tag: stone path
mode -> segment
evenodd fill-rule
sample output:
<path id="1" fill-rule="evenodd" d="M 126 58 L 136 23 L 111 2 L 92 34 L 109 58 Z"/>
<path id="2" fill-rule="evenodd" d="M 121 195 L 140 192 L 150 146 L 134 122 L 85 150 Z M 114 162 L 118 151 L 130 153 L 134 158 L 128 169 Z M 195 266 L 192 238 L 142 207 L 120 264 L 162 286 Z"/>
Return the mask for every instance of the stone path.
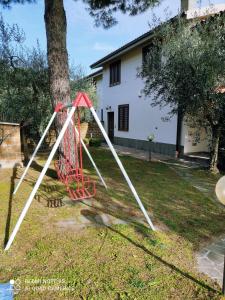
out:
<path id="1" fill-rule="evenodd" d="M 83 228 L 89 226 L 104 226 L 102 225 L 109 226 L 115 224 L 124 224 L 128 223 L 124 220 L 117 218 L 105 213 L 103 213 L 95 209 L 94 210 L 91 208 L 87 208 L 87 206 L 85 206 L 85 203 L 90 204 L 90 199 L 89 202 L 86 200 L 81 201 L 77 206 L 77 214 L 79 215 L 74 216 L 73 219 L 68 219 L 57 222 L 57 226 L 61 227 L 62 228 L 71 228 L 75 227 L 78 229 Z M 63 200 L 63 202 L 67 205 L 71 205 L 67 202 L 70 201 L 71 203 L 71 200 Z"/>
<path id="2" fill-rule="evenodd" d="M 141 150 L 133 148 L 116 145 L 113 145 L 117 153 L 121 155 L 125 155 L 140 159 L 148 161 L 149 159 L 149 152 L 144 150 Z M 159 161 L 159 160 L 163 161 L 167 160 L 171 160 L 171 158 L 170 156 L 162 155 L 157 153 L 153 153 L 151 154 L 152 158 L 152 161 Z M 104 149 L 108 149 L 108 146 L 104 145 L 102 146 Z"/>
<path id="3" fill-rule="evenodd" d="M 212 179 L 204 177 L 204 180 L 202 177 L 194 176 L 193 174 L 193 170 L 202 169 L 200 168 L 206 167 L 206 165 L 200 163 L 188 161 L 183 159 L 179 159 L 179 160 L 168 162 L 168 164 L 171 168 L 172 169 L 184 179 L 187 181 L 194 187 L 202 193 L 207 197 L 211 198 L 218 202 L 215 192 L 215 179 Z"/>
<path id="4" fill-rule="evenodd" d="M 63 199 L 62 201 L 64 205 L 69 206 L 76 206 L 76 215 L 73 216 L 73 218 L 64 219 L 57 222 L 55 225 L 60 228 L 64 229 L 68 229 L 79 230 L 86 227 L 91 226 L 107 226 L 119 224 L 126 224 L 134 222 L 139 222 L 137 223 L 145 224 L 145 219 L 142 215 L 138 210 L 136 214 L 132 214 L 129 210 L 129 208 L 124 207 L 119 209 L 122 209 L 124 216 L 123 218 L 120 218 L 114 215 L 113 216 L 113 211 L 118 209 L 114 206 L 110 208 L 110 204 L 107 204 L 107 207 L 103 207 L 103 206 L 93 199 L 89 200 L 91 199 L 81 201 L 73 202 L 67 199 Z M 104 212 L 102 211 L 104 208 Z"/>
<path id="5" fill-rule="evenodd" d="M 209 245 L 201 250 L 197 255 L 197 259 L 198 267 L 199 271 L 204 273 L 206 274 L 213 279 L 218 281 L 218 282 L 222 287 L 223 270 L 224 266 L 225 244 L 225 236 L 223 236 L 217 241 Z"/>
<path id="6" fill-rule="evenodd" d="M 114 218 L 106 214 L 98 214 L 94 215 L 90 212 L 89 216 L 85 216 L 79 215 L 81 216 L 76 216 L 75 215 L 73 219 L 68 219 L 57 222 L 57 226 L 61 228 L 72 228 L 70 229 L 76 228 L 77 230 L 90 226 L 108 226 L 118 224 L 127 224 L 127 222 L 123 220 L 115 218 Z"/>

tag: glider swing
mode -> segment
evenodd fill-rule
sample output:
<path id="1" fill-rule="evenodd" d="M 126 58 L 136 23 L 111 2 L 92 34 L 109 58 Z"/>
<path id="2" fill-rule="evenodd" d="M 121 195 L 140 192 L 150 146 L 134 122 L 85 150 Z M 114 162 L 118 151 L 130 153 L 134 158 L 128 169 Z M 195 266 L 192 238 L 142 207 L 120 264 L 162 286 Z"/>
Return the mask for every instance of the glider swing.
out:
<path id="1" fill-rule="evenodd" d="M 95 183 L 88 177 L 83 175 L 82 145 L 92 163 L 102 183 L 106 189 L 108 188 L 87 148 L 81 138 L 80 130 L 79 107 L 89 108 L 107 143 L 131 191 L 147 221 L 151 229 L 156 230 L 144 207 L 134 187 L 115 150 L 96 113 L 91 101 L 88 97 L 87 94 L 79 92 L 72 104 L 66 105 L 59 103 L 56 107 L 54 112 L 28 164 L 15 189 L 13 194 L 17 194 L 16 193 L 24 178 L 31 164 L 47 133 L 57 114 L 61 113 L 63 125 L 55 143 L 45 164 L 21 213 L 13 231 L 5 247 L 5 250 L 9 250 L 14 239 L 39 187 L 56 152 L 60 144 L 63 145 L 63 156 L 55 164 L 56 169 L 59 180 L 64 183 L 71 199 L 74 200 L 79 200 L 94 197 L 96 193 Z M 74 125 L 72 119 L 76 110 L 78 111 L 78 130 Z M 69 141 L 73 135 L 75 142 L 75 147 L 71 150 Z"/>

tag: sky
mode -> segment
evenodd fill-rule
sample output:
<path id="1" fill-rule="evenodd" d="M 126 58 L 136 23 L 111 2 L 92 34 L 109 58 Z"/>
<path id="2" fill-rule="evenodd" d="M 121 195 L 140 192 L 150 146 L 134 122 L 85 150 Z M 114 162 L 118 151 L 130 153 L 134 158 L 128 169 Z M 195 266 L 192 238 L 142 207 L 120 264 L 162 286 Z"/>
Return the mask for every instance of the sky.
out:
<path id="1" fill-rule="evenodd" d="M 160 6 L 149 10 L 143 14 L 133 17 L 117 13 L 118 25 L 106 30 L 100 27 L 95 28 L 93 18 L 88 13 L 82 1 L 64 0 L 64 4 L 67 18 L 67 46 L 70 63 L 75 66 L 81 65 L 87 75 L 94 71 L 88 67 L 93 63 L 104 56 L 149 30 L 149 24 L 153 24 L 154 16 L 163 20 L 168 16 L 172 17 L 178 13 L 180 9 L 180 0 L 164 0 Z M 44 21 L 44 0 L 37 0 L 36 4 L 13 5 L 12 9 L 6 9 L 0 8 L 4 21 L 11 25 L 16 23 L 24 30 L 26 37 L 25 45 L 30 48 L 36 45 L 38 39 L 42 49 L 46 50 L 46 37 Z M 209 4 L 225 3 L 225 0 L 202 0 L 200 5 L 204 6 Z"/>

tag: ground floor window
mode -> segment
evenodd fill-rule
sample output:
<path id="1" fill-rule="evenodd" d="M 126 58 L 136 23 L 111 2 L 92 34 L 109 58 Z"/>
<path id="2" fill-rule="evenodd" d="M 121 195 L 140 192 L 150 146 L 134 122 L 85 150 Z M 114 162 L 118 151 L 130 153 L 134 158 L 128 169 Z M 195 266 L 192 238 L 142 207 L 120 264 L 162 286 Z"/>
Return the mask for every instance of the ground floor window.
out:
<path id="1" fill-rule="evenodd" d="M 121 131 L 128 131 L 129 129 L 129 104 L 124 104 L 126 105 L 119 105 L 118 108 L 118 130 Z"/>

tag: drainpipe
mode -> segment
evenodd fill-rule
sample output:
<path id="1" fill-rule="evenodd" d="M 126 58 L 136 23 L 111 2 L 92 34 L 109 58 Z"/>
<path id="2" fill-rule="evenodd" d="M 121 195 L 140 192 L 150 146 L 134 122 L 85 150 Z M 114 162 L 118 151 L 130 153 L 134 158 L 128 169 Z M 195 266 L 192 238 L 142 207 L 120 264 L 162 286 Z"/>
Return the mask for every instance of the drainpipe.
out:
<path id="1" fill-rule="evenodd" d="M 180 110 L 181 109 L 178 109 L 177 118 L 177 128 L 176 145 L 176 158 L 180 157 L 180 155 L 184 154 L 182 153 L 181 152 L 181 141 L 182 127 L 182 123 L 183 119 L 182 114 Z"/>
<path id="2" fill-rule="evenodd" d="M 224 263 L 223 276 L 222 289 L 222 293 L 225 297 L 225 253 L 224 256 Z"/>

